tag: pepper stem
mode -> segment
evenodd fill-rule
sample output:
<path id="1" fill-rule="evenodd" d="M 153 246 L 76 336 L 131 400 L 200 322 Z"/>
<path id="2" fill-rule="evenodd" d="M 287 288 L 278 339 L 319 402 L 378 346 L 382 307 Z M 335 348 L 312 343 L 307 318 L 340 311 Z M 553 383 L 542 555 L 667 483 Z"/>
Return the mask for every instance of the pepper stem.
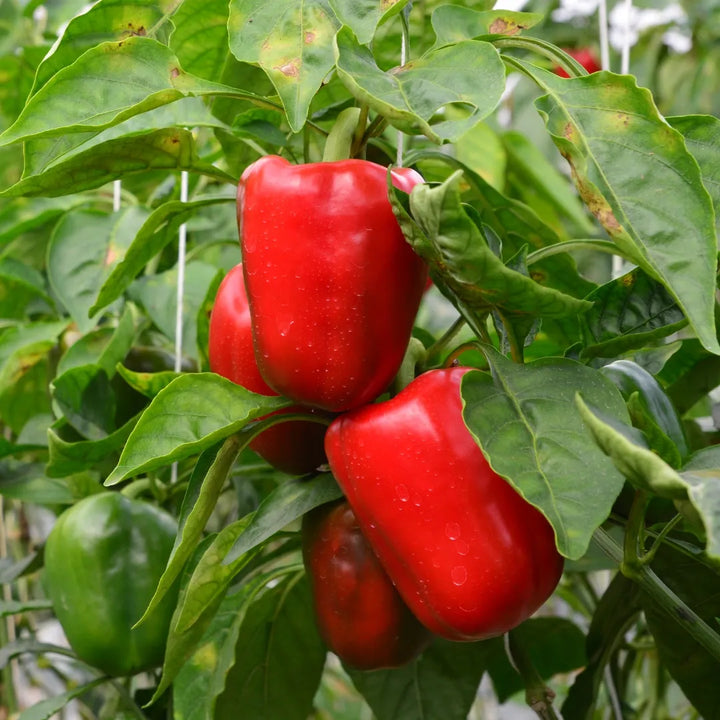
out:
<path id="1" fill-rule="evenodd" d="M 552 704 L 556 693 L 546 685 L 531 659 L 526 647 L 519 638 L 516 632 L 510 631 L 506 636 L 506 648 L 511 661 L 520 675 L 525 685 L 526 703 L 542 720 L 558 720 Z"/>
<path id="2" fill-rule="evenodd" d="M 323 155 L 323 162 L 330 162 L 350 158 L 352 151 L 358 125 L 361 118 L 361 109 L 357 107 L 350 107 L 340 112 L 327 138 Z"/>

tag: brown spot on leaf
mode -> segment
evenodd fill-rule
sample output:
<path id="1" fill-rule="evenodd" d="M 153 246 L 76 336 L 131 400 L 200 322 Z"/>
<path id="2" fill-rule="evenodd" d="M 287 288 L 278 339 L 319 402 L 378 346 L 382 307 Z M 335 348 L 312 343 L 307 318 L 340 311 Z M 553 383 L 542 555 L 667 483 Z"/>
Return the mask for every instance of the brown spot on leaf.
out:
<path id="1" fill-rule="evenodd" d="M 316 37 L 316 33 L 309 31 L 307 31 L 304 36 L 304 40 L 305 44 L 309 44 L 313 43 Z"/>
<path id="2" fill-rule="evenodd" d="M 620 123 L 621 124 L 625 127 L 628 127 L 630 118 L 628 117 L 630 116 L 625 113 L 619 112 L 617 114 L 617 118 Z"/>
<path id="3" fill-rule="evenodd" d="M 104 264 L 107 268 L 108 267 L 114 264 L 118 258 L 119 255 L 115 246 L 111 244 L 108 247 L 105 257 Z"/>
<path id="4" fill-rule="evenodd" d="M 544 271 L 534 270 L 529 272 L 531 279 L 532 279 L 542 285 L 547 279 L 547 275 Z"/>
<path id="5" fill-rule="evenodd" d="M 576 128 L 572 122 L 567 122 L 563 129 L 563 137 L 571 142 L 575 141 L 576 132 Z"/>
<path id="6" fill-rule="evenodd" d="M 299 58 L 295 58 L 281 66 L 275 66 L 273 69 L 278 71 L 287 77 L 291 78 L 295 78 L 299 77 L 300 71 L 300 62 Z"/>
<path id="7" fill-rule="evenodd" d="M 173 67 L 170 72 L 170 75 L 172 79 L 176 78 L 180 75 L 180 71 L 178 67 Z"/>
<path id="8" fill-rule="evenodd" d="M 497 18 L 490 24 L 489 30 L 491 34 L 508 34 L 509 23 L 503 18 Z"/>
<path id="9" fill-rule="evenodd" d="M 636 276 L 632 273 L 628 273 L 620 278 L 622 284 L 628 288 L 632 287 L 635 283 L 635 278 Z"/>

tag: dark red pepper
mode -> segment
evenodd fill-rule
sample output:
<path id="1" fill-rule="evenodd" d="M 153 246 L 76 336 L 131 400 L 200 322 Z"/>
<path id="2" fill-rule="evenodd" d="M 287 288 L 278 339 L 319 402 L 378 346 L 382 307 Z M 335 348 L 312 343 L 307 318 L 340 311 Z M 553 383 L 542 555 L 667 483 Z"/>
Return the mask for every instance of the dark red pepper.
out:
<path id="1" fill-rule="evenodd" d="M 211 314 L 209 332 L 209 360 L 212 371 L 256 393 L 274 396 L 278 394 L 263 381 L 258 369 L 253 349 L 250 316 L 241 263 L 229 271 L 219 287 Z M 251 443 L 250 447 L 273 466 L 290 474 L 301 474 L 312 471 L 325 462 L 323 440 L 326 429 L 324 425 L 310 421 L 287 421 L 267 429 Z M 304 409 L 295 406 L 279 412 L 296 412 Z"/>
<path id="2" fill-rule="evenodd" d="M 364 537 L 349 505 L 344 500 L 322 506 L 305 515 L 302 528 L 304 562 L 311 582 L 316 619 L 320 633 L 330 649 L 347 664 L 357 669 L 368 670 L 405 665 L 417 656 L 429 642 L 431 635 L 412 614 L 400 596 Z"/>
<path id="3" fill-rule="evenodd" d="M 238 220 L 257 361 L 262 377 L 277 392 L 302 404 L 337 413 L 371 402 L 387 389 L 400 366 L 427 279 L 427 267 L 405 241 L 387 198 L 387 168 L 367 161 L 355 159 L 293 166 L 281 157 L 267 156 L 246 168 L 238 187 Z M 423 179 L 411 169 L 392 170 L 392 183 L 406 192 Z"/>
<path id="4" fill-rule="evenodd" d="M 565 49 L 565 52 L 575 59 L 579 63 L 583 66 L 588 73 L 593 73 L 601 70 L 601 65 L 594 51 L 589 48 L 588 47 L 573 49 Z M 560 66 L 555 66 L 554 71 L 558 76 L 567 78 L 571 76 Z"/>
<path id="5" fill-rule="evenodd" d="M 367 406 L 335 418 L 327 432 L 325 446 L 330 467 L 354 511 L 363 532 L 412 613 L 433 632 L 452 640 L 480 640 L 505 633 L 535 612 L 553 592 L 563 569 L 563 559 L 556 549 L 553 529 L 545 518 L 491 468 L 463 421 L 460 382 L 468 367 L 429 371 L 414 380 L 392 400 Z"/>

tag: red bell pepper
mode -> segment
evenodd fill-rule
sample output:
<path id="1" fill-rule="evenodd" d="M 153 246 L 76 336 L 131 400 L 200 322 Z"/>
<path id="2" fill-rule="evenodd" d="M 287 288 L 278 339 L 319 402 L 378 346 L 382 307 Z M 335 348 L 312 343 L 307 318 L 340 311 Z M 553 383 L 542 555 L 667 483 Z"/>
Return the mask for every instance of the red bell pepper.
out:
<path id="1" fill-rule="evenodd" d="M 267 156 L 245 169 L 238 187 L 238 220 L 257 362 L 263 378 L 277 392 L 302 404 L 337 413 L 371 402 L 386 389 L 400 367 L 427 279 L 427 267 L 405 241 L 387 198 L 387 170 L 378 164 L 356 159 L 293 166 L 281 157 Z M 392 170 L 392 183 L 406 192 L 423 179 L 411 169 Z"/>
<path id="2" fill-rule="evenodd" d="M 225 276 L 217 292 L 210 319 L 209 334 L 209 360 L 212 371 L 256 393 L 273 396 L 278 395 L 263 380 L 258 370 L 253 348 L 250 316 L 241 263 L 235 267 Z M 273 466 L 289 474 L 301 474 L 312 471 L 325 461 L 323 440 L 326 429 L 324 425 L 311 421 L 287 421 L 269 428 L 252 441 L 250 447 Z M 304 409 L 295 406 L 279 412 L 294 412 Z"/>
<path id="3" fill-rule="evenodd" d="M 304 562 L 311 582 L 315 614 L 319 632 L 331 650 L 348 665 L 363 670 L 402 666 L 422 652 L 432 636 L 412 614 L 403 601 L 361 532 L 351 508 L 344 500 L 318 507 L 304 516 L 302 528 Z"/>
<path id="4" fill-rule="evenodd" d="M 563 559 L 556 549 L 553 529 L 545 518 L 492 469 L 463 421 L 460 382 L 468 367 L 428 371 L 414 380 L 393 399 L 364 407 L 336 418 L 327 431 L 325 446 L 329 464 L 356 515 L 360 527 L 412 613 L 431 631 L 452 640 L 479 640 L 503 634 L 533 614 L 553 592 L 562 573 Z"/>
<path id="5" fill-rule="evenodd" d="M 565 48 L 565 52 L 575 59 L 589 73 L 593 73 L 601 70 L 601 65 L 593 50 L 586 47 L 585 48 L 569 49 Z M 562 67 L 556 66 L 553 71 L 560 77 L 570 78 L 570 75 Z"/>

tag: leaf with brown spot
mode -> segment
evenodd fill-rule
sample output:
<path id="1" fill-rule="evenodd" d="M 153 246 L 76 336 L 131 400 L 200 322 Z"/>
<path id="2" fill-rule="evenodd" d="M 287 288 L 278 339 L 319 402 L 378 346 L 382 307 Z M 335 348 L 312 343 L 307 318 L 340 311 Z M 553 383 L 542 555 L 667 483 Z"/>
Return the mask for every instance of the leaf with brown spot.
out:
<path id="1" fill-rule="evenodd" d="M 436 35 L 436 41 L 434 47 L 438 47 L 459 41 L 484 37 L 490 35 L 500 35 L 511 36 L 516 35 L 540 22 L 543 18 L 542 14 L 523 12 L 516 12 L 504 10 L 488 10 L 480 11 L 457 5 L 448 4 L 437 7 L 432 14 L 431 23 Z"/>
<path id="2" fill-rule="evenodd" d="M 717 243 L 713 207 L 697 162 L 688 151 L 682 136 L 665 122 L 655 106 L 650 92 L 638 86 L 634 77 L 602 72 L 579 78 L 565 79 L 522 60 L 508 59 L 510 63 L 535 79 L 547 93 L 535 102 L 557 147 L 570 164 L 574 181 L 583 200 L 624 254 L 665 287 L 685 315 L 704 347 L 715 354 L 720 354 L 714 316 Z"/>

